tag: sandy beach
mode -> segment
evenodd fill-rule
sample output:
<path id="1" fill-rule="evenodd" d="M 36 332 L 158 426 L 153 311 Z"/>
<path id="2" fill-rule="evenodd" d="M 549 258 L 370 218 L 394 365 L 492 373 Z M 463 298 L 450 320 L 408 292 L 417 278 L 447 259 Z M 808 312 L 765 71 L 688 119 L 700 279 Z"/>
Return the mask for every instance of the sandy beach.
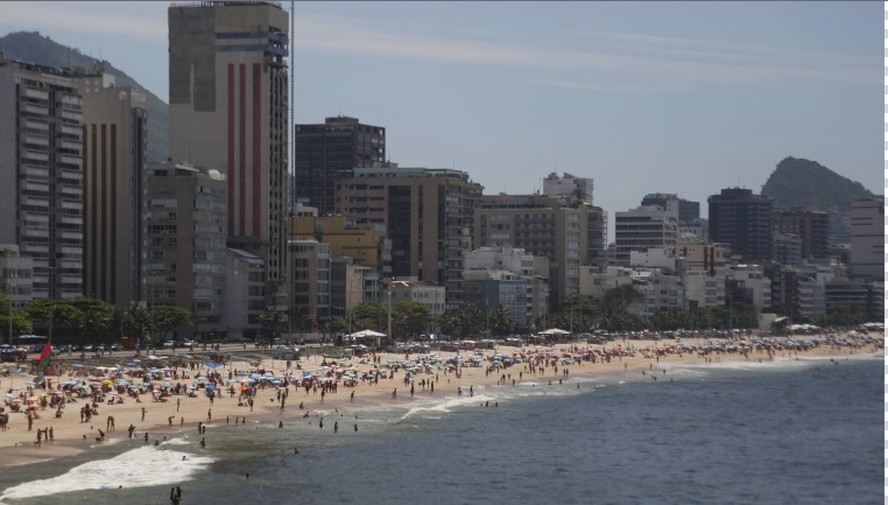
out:
<path id="1" fill-rule="evenodd" d="M 579 386 L 604 375 L 622 375 L 653 380 L 669 380 L 669 368 L 680 364 L 718 365 L 733 361 L 760 362 L 811 356 L 884 355 L 881 335 L 863 338 L 828 341 L 822 336 L 793 337 L 797 345 L 787 347 L 784 340 L 729 341 L 696 339 L 618 341 L 596 346 L 583 343 L 514 347 L 501 345 L 481 351 L 433 351 L 423 355 L 383 353 L 335 361 L 321 356 L 309 356 L 291 364 L 289 370 L 282 359 L 232 356 L 231 360 L 215 368 L 206 367 L 207 359 L 197 351 L 192 354 L 180 350 L 152 363 L 170 363 L 172 355 L 178 355 L 180 366 L 163 366 L 150 383 L 154 386 L 182 384 L 182 392 L 157 399 L 149 392 L 126 394 L 97 395 L 101 389 L 116 389 L 119 381 L 144 384 L 139 374 L 149 366 L 145 355 L 137 358 L 130 352 L 83 360 L 65 357 L 61 375 L 47 376 L 53 383 L 47 390 L 27 388 L 34 377 L 25 373 L 0 375 L 0 389 L 4 394 L 4 409 L 10 415 L 7 430 L 0 432 L 0 466 L 29 464 L 53 458 L 65 457 L 131 436 L 151 443 L 184 430 L 199 430 L 199 425 L 216 426 L 240 422 L 287 423 L 309 416 L 388 404 L 471 395 L 475 387 L 509 387 L 522 381 L 576 382 Z M 55 407 L 38 405 L 41 398 L 50 398 L 58 386 L 76 380 L 91 383 L 92 396 L 72 391 L 67 395 L 61 415 L 57 417 Z M 235 372 L 250 371 L 254 377 L 271 371 L 277 379 L 302 380 L 306 371 L 315 373 L 309 388 L 258 381 L 248 390 L 247 375 L 238 376 Z M 38 399 L 32 411 L 37 414 L 29 431 L 25 412 L 30 398 Z M 81 414 L 84 406 L 96 400 L 91 420 L 85 421 Z M 217 385 L 219 394 L 211 400 L 206 393 L 206 384 Z M 101 363 L 118 362 L 119 368 L 95 369 Z M 370 380 L 360 378 L 379 369 L 378 379 Z M 190 384 L 200 384 L 192 395 L 186 394 Z M 19 411 L 10 413 L 12 402 L 18 399 Z M 252 393 L 252 407 L 241 393 Z M 38 430 L 45 430 L 41 443 L 37 444 Z M 212 432 L 205 436 L 210 445 Z"/>

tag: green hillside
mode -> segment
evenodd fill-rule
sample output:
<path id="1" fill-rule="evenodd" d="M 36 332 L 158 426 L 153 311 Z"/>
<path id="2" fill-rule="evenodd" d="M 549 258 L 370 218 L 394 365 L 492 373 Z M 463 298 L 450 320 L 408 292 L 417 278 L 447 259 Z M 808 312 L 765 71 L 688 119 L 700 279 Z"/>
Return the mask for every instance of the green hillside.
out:
<path id="1" fill-rule="evenodd" d="M 858 199 L 879 197 L 868 190 L 861 184 L 840 175 L 814 161 L 789 157 L 780 162 L 763 187 L 760 194 L 773 198 L 776 210 L 783 210 L 794 206 L 813 205 L 823 209 L 838 208 L 850 208 L 851 202 Z"/>
<path id="2" fill-rule="evenodd" d="M 98 60 L 82 54 L 78 49 L 65 46 L 55 42 L 37 32 L 12 32 L 0 38 L 0 52 L 6 58 L 59 68 L 91 68 Z M 168 156 L 168 130 L 169 116 L 168 105 L 151 92 L 146 90 L 148 97 L 148 158 L 151 163 L 165 160 Z M 140 84 L 123 72 L 117 69 L 109 62 L 105 62 L 105 70 L 116 77 L 118 86 L 139 88 L 144 89 Z"/>
<path id="3" fill-rule="evenodd" d="M 774 202 L 774 209 L 778 211 L 800 206 L 813 206 L 828 212 L 830 216 L 830 231 L 833 241 L 846 242 L 850 232 L 850 207 L 852 202 L 859 199 L 870 198 L 882 199 L 881 195 L 875 195 L 858 182 L 849 179 L 812 160 L 788 157 L 780 161 L 761 190 L 761 194 L 772 198 Z"/>

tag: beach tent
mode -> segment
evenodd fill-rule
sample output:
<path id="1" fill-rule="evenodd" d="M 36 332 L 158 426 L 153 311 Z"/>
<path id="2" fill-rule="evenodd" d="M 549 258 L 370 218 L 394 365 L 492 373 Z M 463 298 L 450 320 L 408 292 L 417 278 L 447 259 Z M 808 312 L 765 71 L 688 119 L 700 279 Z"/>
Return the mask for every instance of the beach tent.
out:
<path id="1" fill-rule="evenodd" d="M 570 334 L 570 332 L 559 328 L 551 328 L 546 330 L 539 333 L 539 336 L 545 337 L 547 339 L 559 340 L 564 337 Z"/>
<path id="2" fill-rule="evenodd" d="M 541 332 L 538 334 L 545 336 L 564 336 L 570 334 L 570 332 L 562 329 L 556 328 L 552 328 Z"/>
<path id="3" fill-rule="evenodd" d="M 346 336 L 354 339 L 372 337 L 381 337 L 385 336 L 385 334 L 368 329 L 367 329 L 352 333 Z"/>

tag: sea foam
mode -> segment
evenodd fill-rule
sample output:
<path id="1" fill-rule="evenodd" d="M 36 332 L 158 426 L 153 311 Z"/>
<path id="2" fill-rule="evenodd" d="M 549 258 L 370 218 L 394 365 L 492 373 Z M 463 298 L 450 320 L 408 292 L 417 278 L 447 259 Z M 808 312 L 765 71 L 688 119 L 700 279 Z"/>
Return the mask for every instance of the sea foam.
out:
<path id="1" fill-rule="evenodd" d="M 173 450 L 162 449 L 152 446 L 144 446 L 108 459 L 88 462 L 73 468 L 64 474 L 51 478 L 26 482 L 6 489 L 0 493 L 0 505 L 8 500 L 46 496 L 75 491 L 143 487 L 173 484 L 188 480 L 196 473 L 206 468 L 216 460 L 210 457 L 195 455 Z"/>
<path id="2" fill-rule="evenodd" d="M 402 421 L 411 417 L 419 415 L 450 413 L 453 409 L 471 406 L 490 401 L 496 399 L 485 394 L 476 394 L 472 396 L 466 395 L 459 397 L 445 397 L 442 401 L 424 402 L 424 403 L 410 408 L 398 421 Z"/>

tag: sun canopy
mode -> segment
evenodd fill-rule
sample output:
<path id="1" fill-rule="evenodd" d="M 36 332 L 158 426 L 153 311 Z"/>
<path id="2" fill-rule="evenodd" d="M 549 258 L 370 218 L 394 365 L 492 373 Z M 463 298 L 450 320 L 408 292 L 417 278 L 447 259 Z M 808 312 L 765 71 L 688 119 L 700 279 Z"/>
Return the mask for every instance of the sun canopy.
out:
<path id="1" fill-rule="evenodd" d="M 367 329 L 352 333 L 347 336 L 353 338 L 381 337 L 385 336 L 385 334 L 368 329 Z"/>

